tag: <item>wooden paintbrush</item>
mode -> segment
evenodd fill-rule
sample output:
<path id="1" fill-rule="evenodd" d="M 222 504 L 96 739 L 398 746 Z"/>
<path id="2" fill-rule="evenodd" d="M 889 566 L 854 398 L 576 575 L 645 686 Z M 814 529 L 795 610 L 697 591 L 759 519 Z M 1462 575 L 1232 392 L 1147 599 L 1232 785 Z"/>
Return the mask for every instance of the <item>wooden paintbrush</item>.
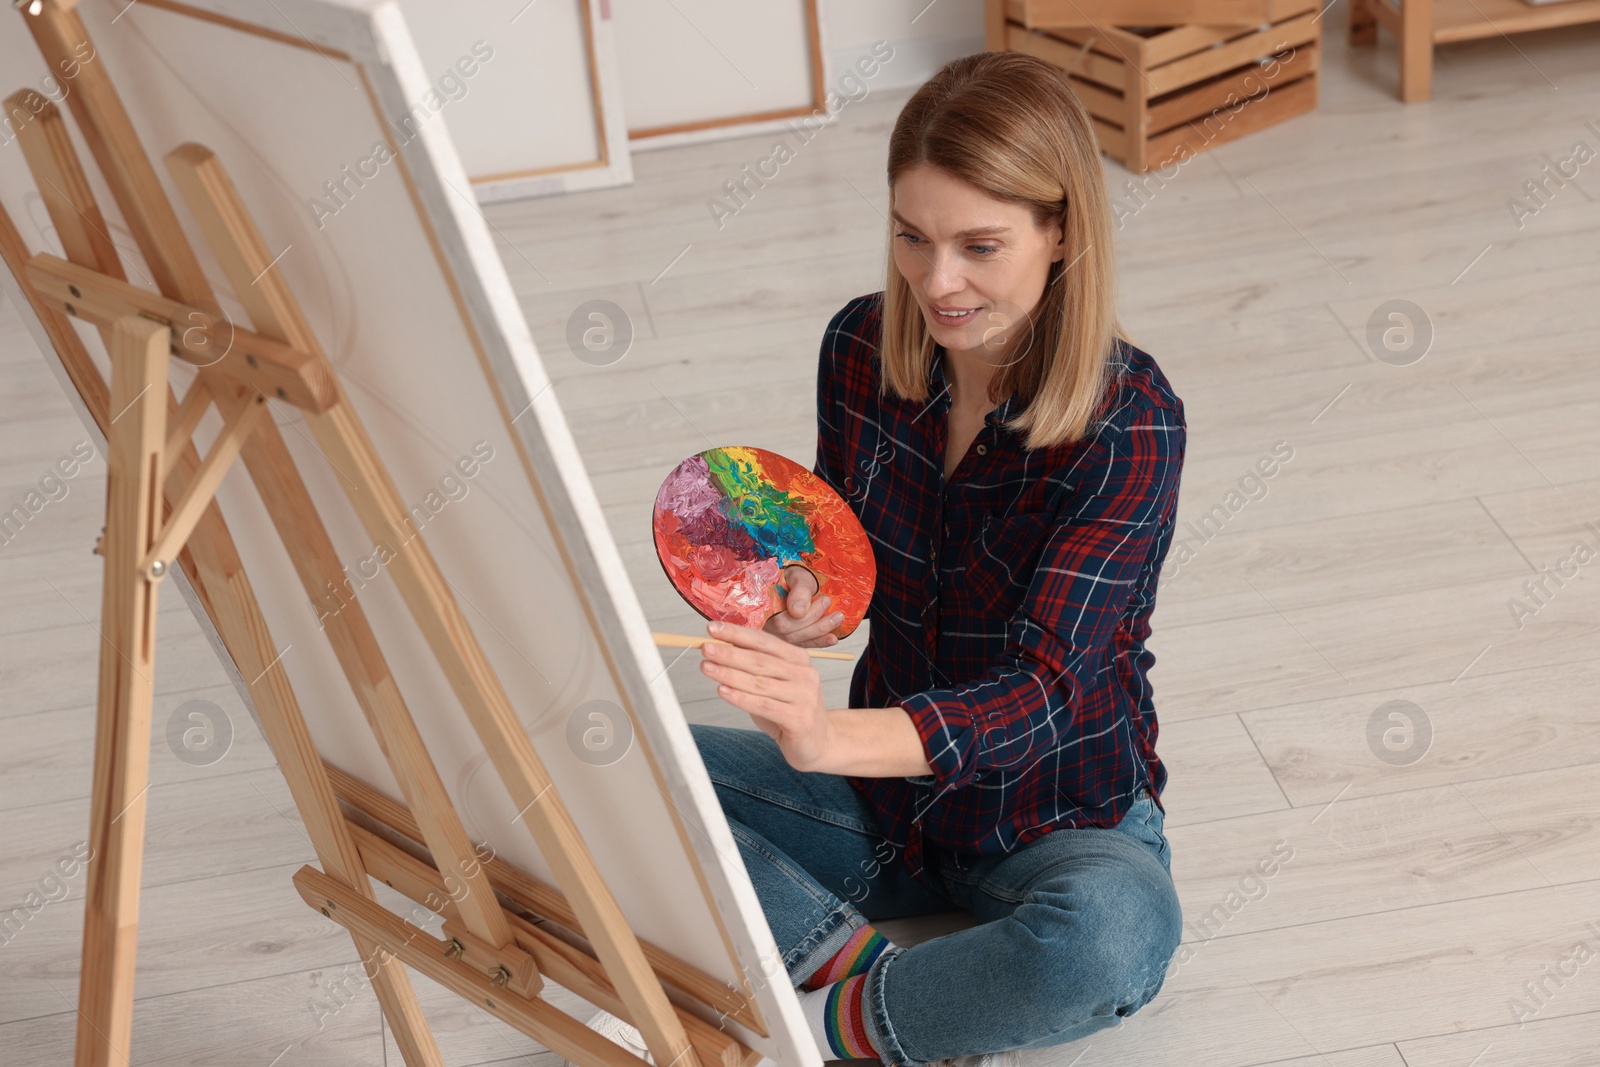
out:
<path id="1" fill-rule="evenodd" d="M 683 648 L 697 648 L 714 638 L 703 636 L 682 635 L 660 632 L 653 632 L 653 639 L 657 646 Z M 814 658 L 832 659 L 850 661 L 855 659 L 854 655 L 842 652 L 836 652 L 824 649 L 807 648 L 803 650 Z"/>

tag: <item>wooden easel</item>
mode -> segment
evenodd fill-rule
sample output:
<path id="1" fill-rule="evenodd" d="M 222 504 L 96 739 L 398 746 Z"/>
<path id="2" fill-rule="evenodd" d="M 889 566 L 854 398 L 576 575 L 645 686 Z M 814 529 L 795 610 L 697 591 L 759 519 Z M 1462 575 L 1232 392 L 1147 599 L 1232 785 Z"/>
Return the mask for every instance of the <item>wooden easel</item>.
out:
<path id="1" fill-rule="evenodd" d="M 6 100 L 33 115 L 17 135 L 67 256 L 29 255 L 9 216 L 0 208 L 0 249 L 53 343 L 64 368 L 106 438 L 109 467 L 99 692 L 86 907 L 75 1064 L 79 1067 L 124 1067 L 129 1062 L 158 589 L 179 565 L 239 669 L 319 857 L 293 877 L 306 902 L 348 929 L 408 1067 L 443 1067 L 404 966 L 412 967 L 584 1067 L 637 1067 L 644 1062 L 539 997 L 544 976 L 636 1025 L 661 1067 L 749 1067 L 760 1057 L 729 1034 L 669 1001 L 663 982 L 765 1036 L 768 1032 L 751 998 L 638 939 L 628 925 L 427 547 L 413 531 L 388 569 L 557 881 L 559 890 L 475 852 L 357 600 L 324 620 L 333 649 L 404 795 L 404 807 L 321 761 L 214 495 L 236 458 L 242 460 L 312 601 L 343 577 L 334 545 L 267 408 L 269 398 L 297 407 L 375 541 L 406 533 L 407 510 L 231 180 L 208 149 L 186 144 L 165 157 L 170 173 L 250 319 L 251 329 L 227 322 L 102 63 L 82 64 L 66 101 L 160 292 L 130 284 L 59 112 L 28 89 Z M 40 13 L 22 17 L 52 69 L 89 42 L 72 0 L 44 0 Z M 445 916 L 443 941 L 378 905 L 369 875 Z M 109 388 L 72 327 L 69 315 L 96 326 L 111 358 Z M 213 404 L 225 422 L 203 459 L 192 436 Z M 181 402 L 167 383 L 173 356 L 199 368 Z"/>

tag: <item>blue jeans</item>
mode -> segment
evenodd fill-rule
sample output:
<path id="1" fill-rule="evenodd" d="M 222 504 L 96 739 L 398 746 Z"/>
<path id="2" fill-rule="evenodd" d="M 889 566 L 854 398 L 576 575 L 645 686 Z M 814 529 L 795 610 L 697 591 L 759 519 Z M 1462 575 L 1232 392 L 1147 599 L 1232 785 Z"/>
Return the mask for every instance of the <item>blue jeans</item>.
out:
<path id="1" fill-rule="evenodd" d="M 1156 995 L 1180 941 L 1182 920 L 1160 810 L 1145 789 L 1116 828 L 1058 829 L 1005 856 L 964 857 L 930 848 L 926 862 L 940 888 L 925 887 L 907 872 L 877 828 L 872 810 L 842 776 L 794 771 L 772 738 L 761 731 L 692 724 L 695 738 L 794 987 L 833 955 L 854 930 L 869 922 L 937 912 L 968 910 L 979 924 L 908 948 L 897 947 L 881 954 L 867 978 L 868 1033 L 886 1063 L 909 1067 L 948 1057 L 1064 1044 L 1119 1024 Z"/>

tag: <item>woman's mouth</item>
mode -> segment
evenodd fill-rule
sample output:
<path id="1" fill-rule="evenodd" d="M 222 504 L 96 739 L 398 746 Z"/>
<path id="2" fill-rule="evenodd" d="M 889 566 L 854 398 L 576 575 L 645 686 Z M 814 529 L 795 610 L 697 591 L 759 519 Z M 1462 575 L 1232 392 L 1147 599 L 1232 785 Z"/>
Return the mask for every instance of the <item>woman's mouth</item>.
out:
<path id="1" fill-rule="evenodd" d="M 981 308 L 942 308 L 937 305 L 929 304 L 934 316 L 934 321 L 944 325 L 957 326 L 970 322 Z"/>

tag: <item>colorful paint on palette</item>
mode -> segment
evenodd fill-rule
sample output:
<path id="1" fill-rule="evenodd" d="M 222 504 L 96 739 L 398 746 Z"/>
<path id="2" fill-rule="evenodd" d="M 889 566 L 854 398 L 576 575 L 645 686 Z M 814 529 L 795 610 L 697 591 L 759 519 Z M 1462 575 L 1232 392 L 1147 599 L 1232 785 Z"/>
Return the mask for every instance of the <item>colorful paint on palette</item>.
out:
<path id="1" fill-rule="evenodd" d="M 667 477 L 658 492 L 653 513 L 654 541 L 664 570 L 680 594 L 704 616 L 758 628 L 782 607 L 783 569 L 790 564 L 800 563 L 817 576 L 821 594 L 831 597 L 830 609 L 844 612 L 844 621 L 833 633 L 847 637 L 863 620 L 875 586 L 876 562 L 860 521 L 842 498 L 811 471 L 776 453 L 753 447 L 713 448 L 683 460 Z"/>

